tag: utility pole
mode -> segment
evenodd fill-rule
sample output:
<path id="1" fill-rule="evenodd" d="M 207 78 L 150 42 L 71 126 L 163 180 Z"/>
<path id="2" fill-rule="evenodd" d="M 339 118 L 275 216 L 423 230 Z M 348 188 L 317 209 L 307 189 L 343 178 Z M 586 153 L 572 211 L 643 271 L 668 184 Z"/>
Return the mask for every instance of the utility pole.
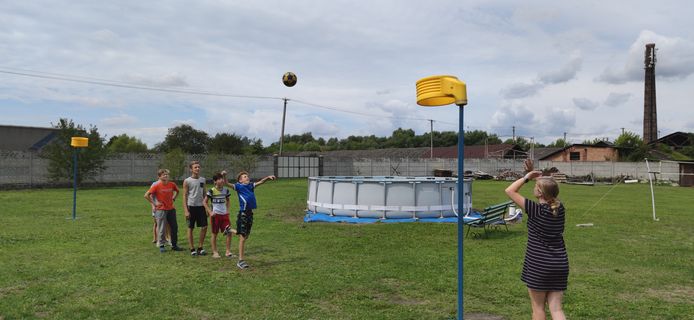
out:
<path id="1" fill-rule="evenodd" d="M 283 111 L 282 124 L 281 130 L 280 143 L 279 156 L 283 155 L 282 154 L 283 142 L 285 126 L 286 112 L 287 103 L 288 99 L 287 98 L 283 98 L 284 102 L 284 107 Z"/>
<path id="2" fill-rule="evenodd" d="M 433 119 L 429 119 L 430 123 L 430 158 L 433 158 Z"/>
<path id="3" fill-rule="evenodd" d="M 566 135 L 567 137 L 567 132 L 565 132 L 564 131 L 563 136 L 564 147 L 566 147 L 567 143 L 566 138 L 567 140 Z"/>
<path id="4" fill-rule="evenodd" d="M 515 126 L 512 126 L 512 130 L 513 134 L 512 135 L 512 139 L 514 142 L 514 144 L 516 140 L 515 133 Z"/>
<path id="5" fill-rule="evenodd" d="M 625 132 L 625 128 L 623 127 L 621 128 L 622 134 L 623 136 Z"/>
<path id="6" fill-rule="evenodd" d="M 488 138 L 485 138 L 485 158 L 486 160 L 489 156 L 488 145 Z"/>
<path id="7" fill-rule="evenodd" d="M 530 137 L 531 142 L 530 149 L 530 157 L 528 157 L 532 160 L 534 160 L 534 145 L 535 145 L 534 141 L 534 137 Z"/>

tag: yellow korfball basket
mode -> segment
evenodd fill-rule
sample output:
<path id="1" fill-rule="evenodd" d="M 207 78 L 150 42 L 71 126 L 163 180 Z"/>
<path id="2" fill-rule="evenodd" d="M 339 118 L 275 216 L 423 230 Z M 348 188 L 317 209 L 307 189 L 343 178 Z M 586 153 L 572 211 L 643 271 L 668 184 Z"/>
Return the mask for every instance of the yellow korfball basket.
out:
<path id="1" fill-rule="evenodd" d="M 88 147 L 88 138 L 84 137 L 72 137 L 71 140 L 71 146 L 75 148 L 83 148 Z"/>
<path id="2" fill-rule="evenodd" d="M 438 75 L 420 79 L 416 83 L 417 99 L 417 103 L 422 106 L 441 106 L 454 103 L 460 106 L 467 104 L 466 84 L 458 79 L 457 77 L 448 75 Z"/>

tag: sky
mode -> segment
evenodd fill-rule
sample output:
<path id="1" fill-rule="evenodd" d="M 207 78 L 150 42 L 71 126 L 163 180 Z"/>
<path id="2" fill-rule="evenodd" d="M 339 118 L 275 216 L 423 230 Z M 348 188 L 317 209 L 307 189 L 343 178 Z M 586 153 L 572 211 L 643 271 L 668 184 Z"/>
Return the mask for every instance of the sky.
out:
<path id="1" fill-rule="evenodd" d="M 483 130 L 506 139 L 516 135 L 547 144 L 565 136 L 572 144 L 603 137 L 613 141 L 624 129 L 642 136 L 645 43 L 657 44 L 656 78 L 658 127 L 661 136 L 678 131 L 694 132 L 694 76 L 694 5 L 684 1 L 484 1 L 447 0 L 415 1 L 125 1 L 0 1 L 0 125 L 48 127 L 66 117 L 86 127 L 94 124 L 106 138 L 124 133 L 139 138 L 150 147 L 163 140 L 169 128 L 186 123 L 213 136 L 225 132 L 261 139 L 266 146 L 280 138 L 284 98 L 288 98 L 285 134 L 313 133 L 314 137 L 346 137 L 350 135 L 388 136 L 397 128 L 412 128 L 418 135 L 430 131 L 430 118 L 436 131 L 458 131 L 458 109 L 455 105 L 427 109 L 416 104 L 416 80 L 433 75 L 454 75 L 467 84 L 468 104 L 464 109 L 464 130 Z M 297 86 L 284 87 L 280 77 L 289 70 L 298 76 Z"/>

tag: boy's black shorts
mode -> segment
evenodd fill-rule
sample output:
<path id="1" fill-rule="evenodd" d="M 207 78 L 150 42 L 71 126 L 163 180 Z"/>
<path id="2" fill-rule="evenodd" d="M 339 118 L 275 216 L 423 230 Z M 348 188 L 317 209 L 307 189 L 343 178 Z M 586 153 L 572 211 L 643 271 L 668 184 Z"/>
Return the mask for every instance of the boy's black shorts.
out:
<path id="1" fill-rule="evenodd" d="M 251 232 L 252 227 L 253 223 L 253 213 L 252 209 L 247 209 L 244 211 L 239 211 L 236 222 L 237 226 L 237 234 L 244 236 L 246 238 L 248 238 Z"/>
<path id="2" fill-rule="evenodd" d="M 188 228 L 193 229 L 197 223 L 197 227 L 208 227 L 207 216 L 204 206 L 188 206 L 188 210 L 190 215 L 187 221 Z"/>

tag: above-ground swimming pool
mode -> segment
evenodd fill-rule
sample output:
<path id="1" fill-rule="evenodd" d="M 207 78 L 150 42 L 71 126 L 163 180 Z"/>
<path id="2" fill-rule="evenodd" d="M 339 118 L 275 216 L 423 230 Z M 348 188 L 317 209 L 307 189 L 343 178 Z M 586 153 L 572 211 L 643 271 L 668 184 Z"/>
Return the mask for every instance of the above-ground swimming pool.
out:
<path id="1" fill-rule="evenodd" d="M 457 178 L 439 177 L 364 176 L 319 176 L 309 178 L 308 195 L 307 200 L 308 214 L 319 215 L 330 217 L 344 217 L 360 219 L 378 219 L 384 221 L 391 219 L 408 219 L 412 220 L 425 219 L 429 220 L 456 217 L 457 202 Z M 471 194 L 472 179 L 464 179 L 464 215 L 472 205 Z"/>

